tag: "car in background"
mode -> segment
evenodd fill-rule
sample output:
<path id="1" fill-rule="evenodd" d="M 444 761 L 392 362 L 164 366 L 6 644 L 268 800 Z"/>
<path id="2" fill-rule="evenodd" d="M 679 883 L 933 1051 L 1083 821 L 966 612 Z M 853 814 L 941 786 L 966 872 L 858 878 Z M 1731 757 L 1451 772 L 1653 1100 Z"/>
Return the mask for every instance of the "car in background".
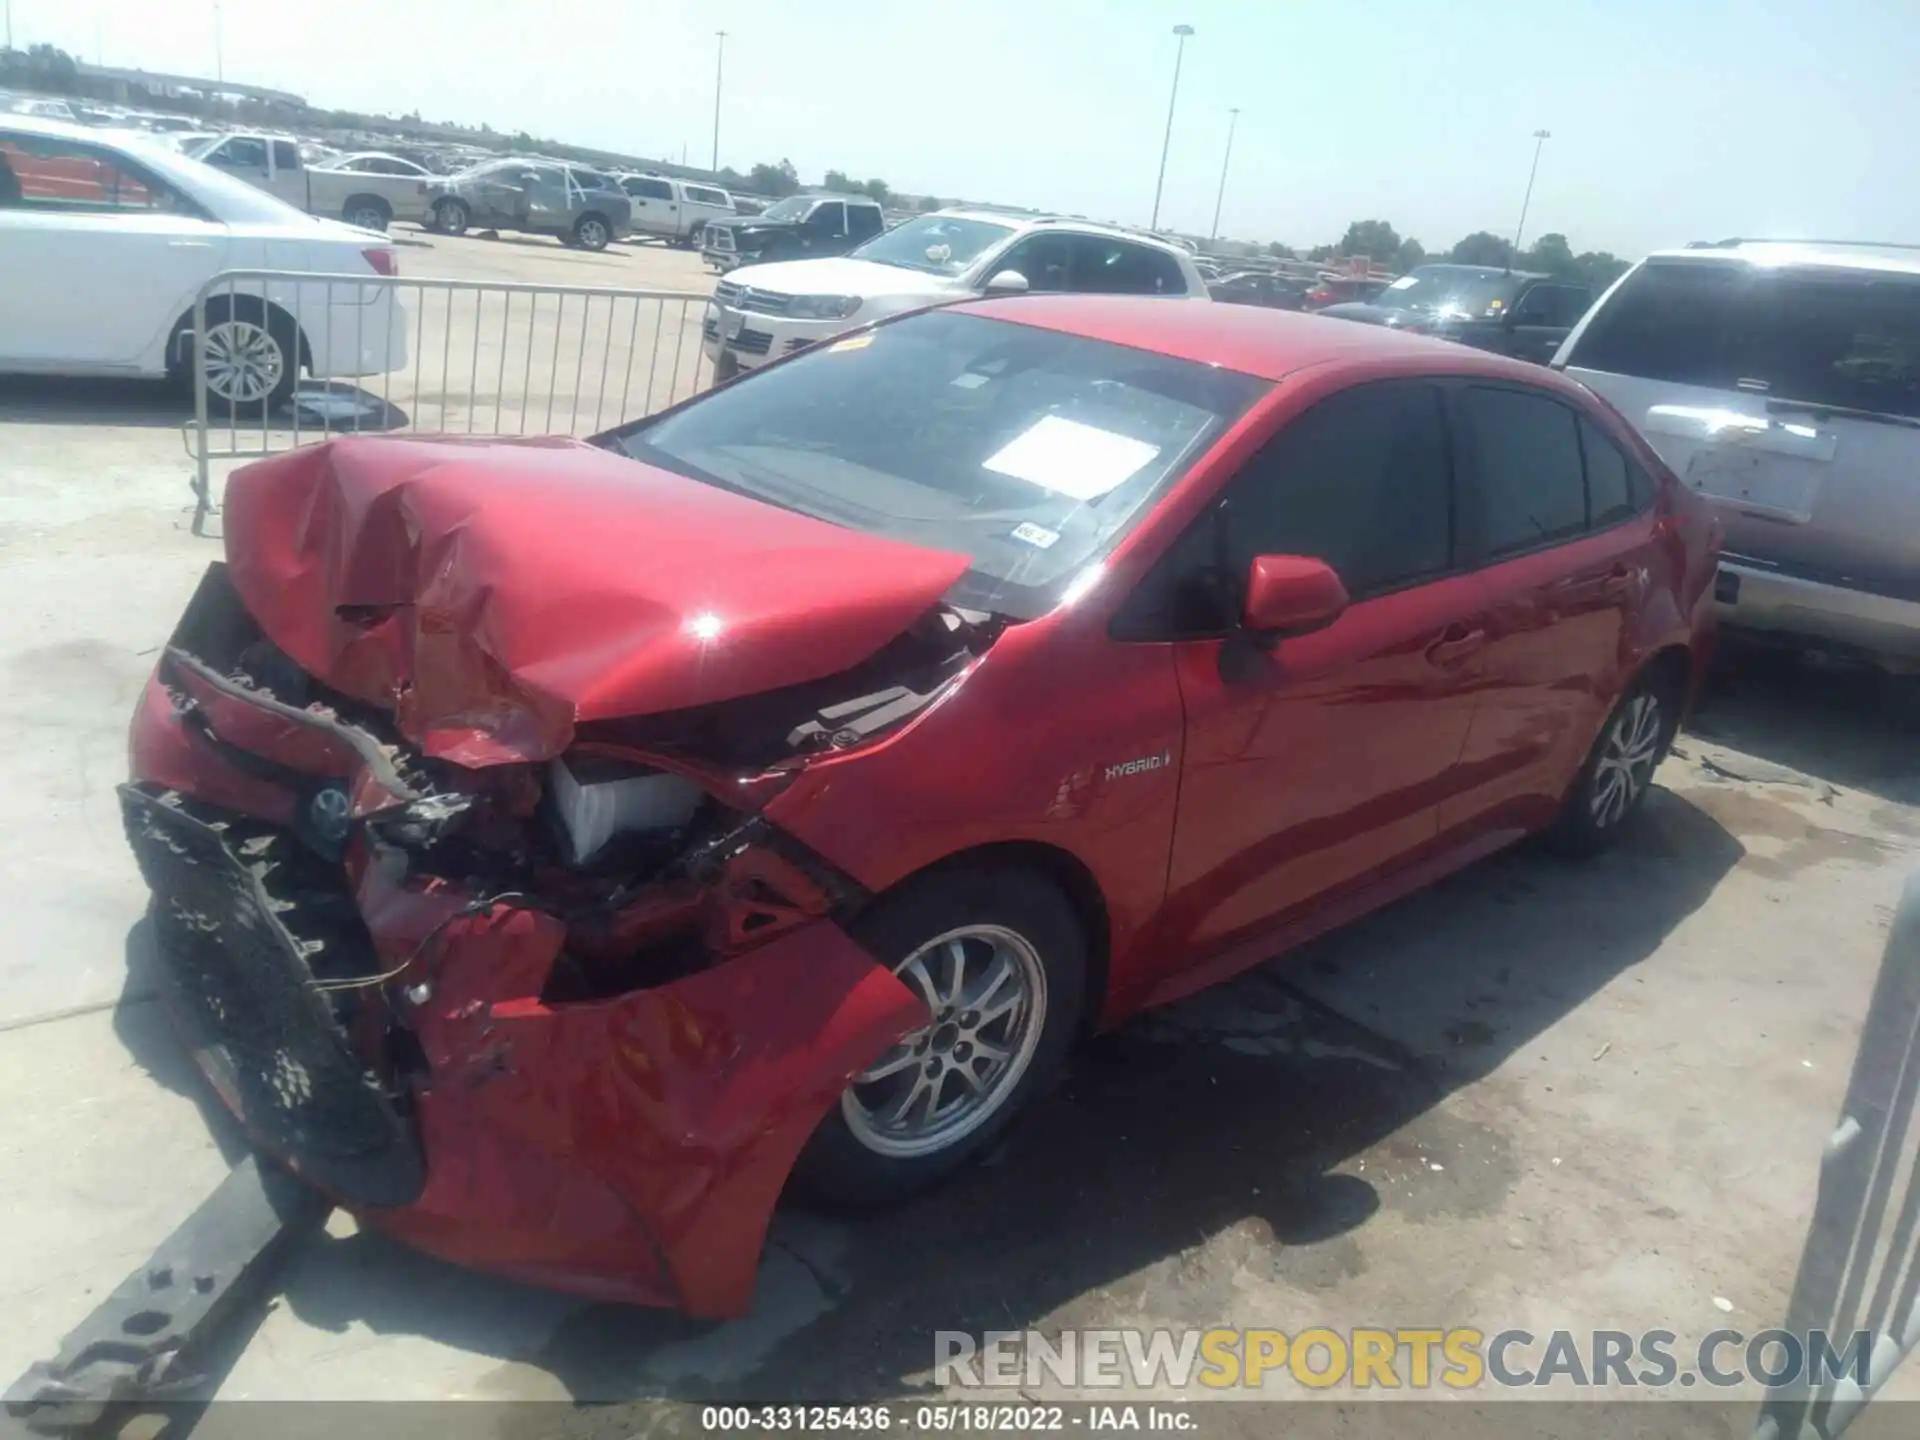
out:
<path id="1" fill-rule="evenodd" d="M 1750 637 L 1857 658 L 1894 673 L 1920 671 L 1920 257 L 1910 248 L 1819 242 L 1734 240 L 1650 255 L 1615 283 L 1567 338 L 1552 363 L 1616 406 L 1681 477 L 1711 503 L 1728 530 L 1716 591 L 1722 622 Z"/>
<path id="2" fill-rule="evenodd" d="M 1328 306 L 1320 312 L 1328 316 L 1425 334 L 1520 359 L 1543 363 L 1549 360 L 1591 302 L 1588 286 L 1544 275 L 1480 266 L 1436 264 L 1419 267 L 1389 284 L 1369 302 Z"/>
<path id="3" fill-rule="evenodd" d="M 10 101 L 9 110 L 11 114 L 70 122 L 75 122 L 78 118 L 70 104 L 62 100 L 32 97 L 20 97 Z"/>
<path id="4" fill-rule="evenodd" d="M 632 204 L 632 232 L 637 236 L 650 236 L 666 240 L 677 248 L 693 244 L 709 220 L 732 217 L 738 213 L 732 196 L 725 189 L 655 174 L 618 176 L 617 182 Z"/>
<path id="5" fill-rule="evenodd" d="M 1213 299 L 1220 302 L 1289 310 L 1306 309 L 1306 297 L 1309 286 L 1303 281 L 1259 271 L 1245 271 L 1209 278 L 1207 287 Z"/>
<path id="6" fill-rule="evenodd" d="M 1378 295 L 1389 283 L 1386 279 L 1345 276 L 1322 276 L 1306 291 L 1304 309 L 1319 310 L 1335 304 L 1367 301 Z"/>
<path id="7" fill-rule="evenodd" d="M 303 157 L 303 146 L 292 138 L 266 133 L 238 131 L 215 136 L 187 151 L 194 158 L 265 191 L 310 214 L 326 216 L 369 231 L 384 232 L 394 219 L 424 224 L 430 220 L 435 185 L 422 173 L 340 168 L 334 164 L 310 165 Z"/>
<path id="8" fill-rule="evenodd" d="M 1626 839 L 1703 665 L 1713 567 L 1711 518 L 1614 411 L 1559 374 L 1468 349 L 1287 314 L 1119 295 L 1024 295 L 901 315 L 587 442 L 342 437 L 239 469 L 224 494 L 225 563 L 210 566 L 135 706 L 122 815 L 153 904 L 154 969 L 191 1053 L 256 1143 L 385 1233 L 452 1261 L 598 1297 L 725 1317 L 748 1311 L 770 1215 L 783 1192 L 871 1207 L 922 1191 L 986 1154 L 1058 1074 L 1077 1039 L 1243 971 L 1538 831 L 1577 855 Z"/>
<path id="9" fill-rule="evenodd" d="M 845 257 L 759 264 L 733 270 L 716 287 L 702 323 L 703 346 L 718 380 L 837 335 L 853 326 L 911 309 L 989 294 L 1068 292 L 1208 299 L 1208 289 L 1189 252 L 1151 235 L 1069 218 L 956 207 L 915 218 L 872 239 Z"/>
<path id="10" fill-rule="evenodd" d="M 396 274 L 394 251 L 363 231 L 308 216 L 250 185 L 154 144 L 59 122 L 0 115 L 0 275 L 0 371 L 88 376 L 189 377 L 195 350 L 192 329 L 197 292 L 223 270 L 249 269 L 373 276 Z M 397 370 L 406 363 L 407 318 L 390 286 L 312 285 L 290 280 L 239 280 L 207 299 L 204 373 L 210 406 L 217 412 L 252 416 L 275 410 L 290 398 L 302 369 L 316 378 L 354 378 Z"/>
<path id="11" fill-rule="evenodd" d="M 701 254 L 709 266 L 723 273 L 738 265 L 843 255 L 886 229 L 883 207 L 870 197 L 832 194 L 808 194 L 785 197 L 756 215 L 708 220 L 701 232 Z"/>
<path id="12" fill-rule="evenodd" d="M 514 231 L 553 236 L 566 245 L 590 251 L 603 251 L 610 242 L 630 233 L 632 203 L 612 178 L 581 167 L 551 162 L 508 158 L 484 162 L 438 181 L 431 204 L 430 228 L 444 234 L 463 235 L 471 228 Z"/>

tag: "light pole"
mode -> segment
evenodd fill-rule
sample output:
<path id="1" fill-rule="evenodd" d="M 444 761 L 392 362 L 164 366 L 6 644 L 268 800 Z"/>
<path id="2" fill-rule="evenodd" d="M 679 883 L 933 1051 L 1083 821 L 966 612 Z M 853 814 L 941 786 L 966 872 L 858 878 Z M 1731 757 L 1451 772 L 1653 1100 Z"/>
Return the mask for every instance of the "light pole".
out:
<path id="1" fill-rule="evenodd" d="M 1181 63 L 1185 40 L 1195 33 L 1192 25 L 1180 24 L 1172 28 L 1177 38 L 1176 59 L 1162 151 L 1149 229 L 1156 229 L 1176 103 Z"/>
<path id="2" fill-rule="evenodd" d="M 1540 129 L 1532 133 L 1536 141 L 1536 145 L 1512 250 L 1509 265 L 1518 260 L 1526 216 L 1544 142 L 1552 136 L 1548 130 Z"/>
<path id="3" fill-rule="evenodd" d="M 720 118 L 721 92 L 724 60 L 724 44 L 728 32 L 721 30 L 716 32 L 717 41 L 716 72 L 711 170 L 717 174 L 718 170 L 718 149 Z"/>
<path id="4" fill-rule="evenodd" d="M 1229 107 L 1228 111 L 1230 120 L 1216 200 L 1216 205 L 1209 240 L 1210 245 L 1218 237 L 1221 213 L 1237 118 L 1240 111 L 1239 107 Z"/>
<path id="5" fill-rule="evenodd" d="M 212 9 L 214 29 L 214 43 L 216 62 L 216 82 L 224 85 L 224 73 L 221 12 L 218 0 L 213 0 Z"/>

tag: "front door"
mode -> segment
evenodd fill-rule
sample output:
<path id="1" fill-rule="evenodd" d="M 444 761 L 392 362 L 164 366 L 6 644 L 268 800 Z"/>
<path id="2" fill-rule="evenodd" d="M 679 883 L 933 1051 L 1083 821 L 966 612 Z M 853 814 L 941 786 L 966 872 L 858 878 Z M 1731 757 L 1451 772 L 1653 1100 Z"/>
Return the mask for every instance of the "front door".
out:
<path id="1" fill-rule="evenodd" d="M 1232 595 L 1256 554 L 1300 554 L 1326 559 L 1346 583 L 1353 604 L 1334 624 L 1261 653 L 1240 638 L 1192 639 L 1175 647 L 1187 729 L 1169 888 L 1170 950 L 1216 952 L 1405 864 L 1432 844 L 1469 726 L 1480 659 L 1482 590 L 1473 577 L 1456 574 L 1450 518 L 1452 480 L 1442 390 L 1422 381 L 1373 383 L 1334 394 L 1291 422 L 1229 483 L 1210 522 L 1222 525 L 1218 539 L 1184 540 L 1197 558 L 1212 549 Z"/>
<path id="2" fill-rule="evenodd" d="M 1488 637 L 1481 696 L 1462 761 L 1468 787 L 1442 811 L 1443 830 L 1519 831 L 1550 821 L 1624 682 L 1628 637 L 1658 565 L 1650 480 L 1598 428 L 1554 397 L 1528 388 L 1472 384 L 1458 390 L 1454 415 L 1462 443 L 1463 536 L 1483 561 Z"/>

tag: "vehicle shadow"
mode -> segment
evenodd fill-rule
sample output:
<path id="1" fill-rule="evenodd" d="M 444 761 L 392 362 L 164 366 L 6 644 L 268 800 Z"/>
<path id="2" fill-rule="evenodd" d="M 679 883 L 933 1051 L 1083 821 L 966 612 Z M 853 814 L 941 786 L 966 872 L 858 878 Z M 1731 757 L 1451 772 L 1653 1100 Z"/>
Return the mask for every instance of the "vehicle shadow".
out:
<path id="1" fill-rule="evenodd" d="M 179 427 L 193 417 L 192 398 L 181 388 L 153 379 L 85 379 L 43 376 L 0 376 L 0 422 L 63 426 L 82 425 L 165 428 Z"/>
<path id="2" fill-rule="evenodd" d="M 1694 733 L 1757 758 L 1839 786 L 1861 790 L 1891 802 L 1910 804 L 1920 801 L 1920 678 L 1891 676 L 1865 669 L 1827 664 L 1783 650 L 1724 642 L 1691 728 Z"/>
<path id="3" fill-rule="evenodd" d="M 563 1393 L 596 1408 L 575 1413 L 586 1434 L 618 1431 L 620 1401 L 851 1401 L 927 1394 L 935 1328 L 977 1332 L 1072 1324 L 1072 1308 L 1231 1232 L 1242 1264 L 1310 1289 L 1337 1285 L 1355 1262 L 1349 1234 L 1384 1208 L 1427 1203 L 1389 1195 L 1350 1162 L 1367 1153 L 1469 1148 L 1476 1163 L 1456 1165 L 1449 1214 L 1496 1209 L 1518 1176 L 1504 1140 L 1442 1109 L 1442 1103 L 1650 954 L 1743 856 L 1738 840 L 1682 797 L 1658 788 L 1619 851 L 1582 867 L 1527 849 L 1506 853 L 1222 987 L 1140 1018 L 1084 1047 L 1065 1077 L 993 1156 L 921 1200 L 887 1213 L 851 1217 L 783 1207 L 766 1249 L 754 1312 L 724 1325 L 616 1305 L 572 1303 L 458 1271 L 369 1234 L 323 1237 L 289 1274 L 283 1300 L 299 1320 L 325 1330 L 421 1335 L 503 1361 L 494 1392 L 507 1399 Z M 1217 1316 L 1233 1301 L 1233 1274 L 1216 1271 L 1182 1283 L 1187 1305 Z"/>

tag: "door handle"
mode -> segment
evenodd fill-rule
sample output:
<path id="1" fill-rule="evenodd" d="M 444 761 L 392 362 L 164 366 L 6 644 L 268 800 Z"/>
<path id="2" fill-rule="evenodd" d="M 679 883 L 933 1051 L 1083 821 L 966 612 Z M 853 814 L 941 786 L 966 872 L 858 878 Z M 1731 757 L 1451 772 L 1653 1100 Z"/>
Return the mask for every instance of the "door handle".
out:
<path id="1" fill-rule="evenodd" d="M 1601 584 L 1602 593 L 1608 598 L 1622 598 L 1630 594 L 1636 588 L 1637 576 L 1635 571 L 1624 565 L 1615 565 Z"/>
<path id="2" fill-rule="evenodd" d="M 1472 656 L 1485 646 L 1487 637 L 1484 629 L 1454 625 L 1448 627 L 1441 637 L 1427 648 L 1426 654 L 1431 663 L 1440 666 L 1456 664 Z"/>
<path id="3" fill-rule="evenodd" d="M 181 240 L 168 241 L 169 248 L 188 249 L 198 249 L 211 248 L 211 242 L 202 240 Z"/>

